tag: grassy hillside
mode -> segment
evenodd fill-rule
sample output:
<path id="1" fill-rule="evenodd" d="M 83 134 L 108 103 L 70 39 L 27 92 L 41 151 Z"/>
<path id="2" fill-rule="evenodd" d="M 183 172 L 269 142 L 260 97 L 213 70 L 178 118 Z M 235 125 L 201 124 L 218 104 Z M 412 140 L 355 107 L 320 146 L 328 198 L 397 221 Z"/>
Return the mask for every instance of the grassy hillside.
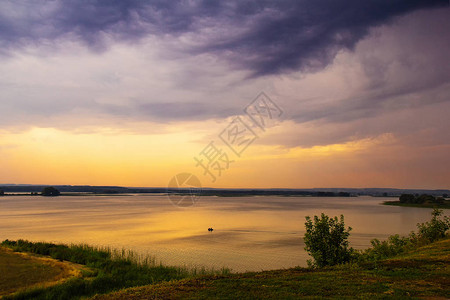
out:
<path id="1" fill-rule="evenodd" d="M 368 262 L 357 265 L 348 265 L 314 270 L 302 268 L 251 273 L 210 276 L 179 280 L 123 290 L 105 295 L 98 295 L 92 299 L 103 299 L 238 299 L 270 298 L 274 299 L 305 298 L 382 298 L 392 296 L 398 298 L 416 297 L 421 298 L 450 298 L 450 239 L 447 238 L 391 259 L 374 262 Z"/>
<path id="2" fill-rule="evenodd" d="M 7 273 L 10 278 L 3 276 L 3 272 L 0 273 L 0 282 L 9 292 L 18 290 L 18 287 L 30 287 L 13 295 L 8 295 L 6 299 L 76 299 L 101 293 L 106 293 L 124 288 L 158 283 L 164 281 L 176 280 L 195 277 L 201 274 L 224 274 L 230 271 L 226 269 L 214 270 L 164 266 L 156 262 L 153 257 L 141 256 L 131 251 L 120 251 L 103 248 L 98 248 L 85 245 L 68 245 L 26 241 L 22 240 L 14 241 L 5 240 L 0 245 L 11 250 L 8 251 L 14 256 L 5 256 L 3 260 L 5 267 L 4 273 Z M 81 273 L 59 284 L 51 286 L 33 286 L 33 284 L 21 284 L 25 281 L 31 281 L 43 278 L 40 282 L 47 282 L 52 276 L 54 269 L 26 264 L 23 267 L 16 257 L 27 255 L 21 253 L 30 253 L 47 257 L 46 259 L 55 263 L 66 264 L 70 262 L 87 266 Z M 11 249 L 22 254 L 12 253 Z"/>
<path id="3" fill-rule="evenodd" d="M 52 259 L 34 256 L 28 254 L 16 253 L 9 249 L 4 247 L 0 247 L 0 296 L 6 295 L 18 290 L 31 288 L 37 286 L 48 286 L 60 283 L 67 278 L 80 275 L 79 266 L 66 262 L 61 262 Z"/>

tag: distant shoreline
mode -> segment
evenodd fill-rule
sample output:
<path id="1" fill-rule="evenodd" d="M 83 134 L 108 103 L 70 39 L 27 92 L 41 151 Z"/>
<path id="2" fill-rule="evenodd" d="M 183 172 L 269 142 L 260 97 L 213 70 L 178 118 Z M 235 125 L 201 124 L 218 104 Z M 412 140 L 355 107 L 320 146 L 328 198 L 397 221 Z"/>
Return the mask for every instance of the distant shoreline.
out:
<path id="1" fill-rule="evenodd" d="M 410 207 L 429 208 L 433 208 L 450 209 L 450 200 L 444 200 L 447 201 L 443 204 L 436 204 L 428 203 L 420 204 L 406 203 L 402 203 L 399 201 L 385 201 L 381 204 L 386 205 L 393 206 Z"/>
<path id="2" fill-rule="evenodd" d="M 189 188 L 180 186 L 179 188 L 173 187 L 131 187 L 111 186 L 69 185 L 37 185 L 15 184 L 0 184 L 0 195 L 2 190 L 7 195 L 14 194 L 41 193 L 44 188 L 49 187 L 54 187 L 62 194 L 66 195 L 73 194 L 101 195 L 148 194 L 166 194 L 168 191 L 172 193 L 194 193 L 200 196 L 242 196 L 265 195 L 304 196 L 321 196 L 326 197 L 333 196 L 344 197 L 348 194 L 351 196 L 393 197 L 398 197 L 403 194 L 424 194 L 436 196 L 450 195 L 450 189 L 414 189 L 382 188 L 348 188 L 344 187 L 336 188 L 221 188 L 197 187 L 193 190 Z"/>

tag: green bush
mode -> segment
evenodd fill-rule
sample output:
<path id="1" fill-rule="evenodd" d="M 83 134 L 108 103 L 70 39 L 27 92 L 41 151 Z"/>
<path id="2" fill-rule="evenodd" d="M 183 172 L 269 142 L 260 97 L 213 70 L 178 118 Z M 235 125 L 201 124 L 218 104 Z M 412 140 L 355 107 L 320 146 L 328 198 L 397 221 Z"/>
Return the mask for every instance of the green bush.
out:
<path id="1" fill-rule="evenodd" d="M 343 215 L 341 215 L 339 220 L 337 217 L 331 218 L 322 213 L 320 219 L 318 216 L 314 216 L 314 221 L 307 215 L 305 224 L 306 228 L 304 239 L 306 245 L 305 250 L 313 257 L 314 261 L 308 260 L 308 265 L 318 267 L 330 266 L 347 262 L 351 260 L 354 252 L 353 248 L 349 248 L 348 237 L 349 237 L 351 228 L 345 228 L 344 219 Z"/>
<path id="2" fill-rule="evenodd" d="M 370 260 L 371 261 L 389 258 L 397 255 L 411 249 L 431 243 L 442 238 L 446 237 L 447 233 L 450 228 L 450 219 L 447 217 L 442 217 L 442 210 L 434 209 L 432 213 L 432 219 L 428 222 L 417 224 L 418 232 L 411 232 L 409 236 L 405 237 L 401 237 L 397 234 L 389 237 L 387 241 L 379 241 L 378 239 L 374 239 L 371 241 L 372 247 L 368 249 L 361 251 L 359 257 L 360 261 Z"/>
<path id="3" fill-rule="evenodd" d="M 403 252 L 411 245 L 412 245 L 411 241 L 409 237 L 400 237 L 397 233 L 396 235 L 390 236 L 388 240 L 382 241 L 375 239 L 371 240 L 372 247 L 368 249 L 362 251 L 361 254 L 360 260 L 377 260 L 384 259 L 395 256 Z"/>
<path id="4" fill-rule="evenodd" d="M 434 209 L 432 213 L 432 218 L 429 222 L 421 223 L 417 224 L 419 230 L 418 233 L 418 237 L 423 241 L 421 242 L 430 243 L 445 237 L 447 232 L 450 228 L 450 218 L 445 216 L 441 219 L 443 211 L 438 209 Z"/>

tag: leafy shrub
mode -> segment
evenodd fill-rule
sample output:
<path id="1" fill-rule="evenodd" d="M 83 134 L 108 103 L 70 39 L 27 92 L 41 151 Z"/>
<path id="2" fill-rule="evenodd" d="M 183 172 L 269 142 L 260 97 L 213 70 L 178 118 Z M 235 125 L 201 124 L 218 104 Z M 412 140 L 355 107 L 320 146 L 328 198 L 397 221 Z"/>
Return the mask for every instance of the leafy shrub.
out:
<path id="1" fill-rule="evenodd" d="M 450 218 L 446 216 L 441 219 L 443 211 L 438 209 L 434 209 L 432 213 L 432 218 L 429 222 L 421 223 L 417 224 L 419 230 L 418 233 L 418 238 L 422 240 L 422 243 L 430 243 L 445 237 L 447 232 L 450 228 Z"/>
<path id="2" fill-rule="evenodd" d="M 412 245 L 411 241 L 409 237 L 401 237 L 397 234 L 389 237 L 388 240 L 382 241 L 375 239 L 371 240 L 372 247 L 368 249 L 362 251 L 362 255 L 361 260 L 377 260 L 384 259 L 395 256 L 403 252 L 411 245 Z"/>
<path id="3" fill-rule="evenodd" d="M 370 260 L 377 260 L 384 259 L 395 256 L 411 249 L 431 243 L 447 236 L 447 232 L 450 228 L 450 220 L 447 216 L 442 218 L 442 210 L 434 209 L 432 213 L 432 219 L 428 222 L 417 224 L 418 232 L 411 232 L 409 236 L 405 237 L 401 237 L 397 234 L 389 237 L 387 241 L 379 241 L 378 239 L 374 239 L 371 241 L 372 247 L 360 252 L 359 261 Z"/>
<path id="4" fill-rule="evenodd" d="M 314 261 L 308 260 L 308 265 L 318 267 L 329 266 L 344 263 L 350 261 L 354 252 L 353 248 L 349 248 L 348 238 L 350 234 L 351 228 L 345 228 L 344 219 L 343 215 L 341 215 L 339 220 L 337 217 L 331 218 L 322 213 L 320 219 L 318 216 L 314 216 L 314 221 L 307 215 L 305 224 L 306 232 L 304 237 L 305 245 L 306 245 L 305 250 L 313 257 Z"/>

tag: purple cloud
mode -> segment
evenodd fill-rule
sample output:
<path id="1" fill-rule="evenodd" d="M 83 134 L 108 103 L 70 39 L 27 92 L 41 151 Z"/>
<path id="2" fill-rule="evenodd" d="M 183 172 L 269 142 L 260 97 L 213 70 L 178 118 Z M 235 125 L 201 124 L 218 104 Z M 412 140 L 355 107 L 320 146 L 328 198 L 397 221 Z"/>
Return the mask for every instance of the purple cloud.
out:
<path id="1" fill-rule="evenodd" d="M 312 1 L 302 0 L 300 1 L 197 1 L 193 2 L 181 1 L 86 1 L 82 3 L 70 1 L 51 1 L 43 5 L 36 2 L 5 2 L 0 5 L 0 47 L 3 54 L 7 54 L 17 48 L 31 43 L 42 43 L 61 38 L 71 38 L 79 40 L 93 50 L 104 50 L 108 45 L 107 40 L 111 39 L 126 42 L 137 41 L 147 36 L 170 36 L 175 37 L 185 34 L 190 34 L 194 45 L 186 45 L 182 51 L 188 54 L 213 53 L 228 60 L 237 68 L 249 70 L 256 77 L 264 75 L 275 74 L 293 70 L 314 71 L 324 68 L 330 63 L 340 49 L 352 49 L 359 40 L 366 36 L 370 28 L 390 21 L 393 17 L 424 8 L 448 5 L 448 0 L 400 0 L 388 1 L 368 0 L 364 1 L 356 0 L 337 1 L 331 0 L 320 0 Z"/>

